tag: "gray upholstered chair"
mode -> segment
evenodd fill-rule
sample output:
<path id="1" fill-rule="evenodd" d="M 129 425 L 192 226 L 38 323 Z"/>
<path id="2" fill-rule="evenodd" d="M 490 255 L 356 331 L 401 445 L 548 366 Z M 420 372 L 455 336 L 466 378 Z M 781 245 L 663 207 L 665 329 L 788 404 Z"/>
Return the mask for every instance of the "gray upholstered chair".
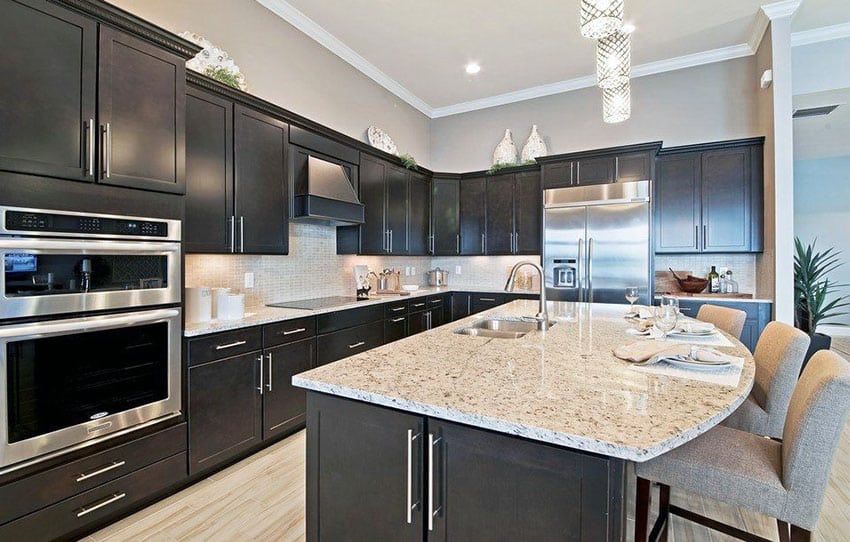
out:
<path id="1" fill-rule="evenodd" d="M 736 411 L 724 421 L 724 425 L 744 431 L 777 439 L 782 437 L 787 411 L 810 340 L 808 335 L 789 325 L 778 322 L 770 322 L 760 337 L 754 354 L 755 368 L 755 381 L 751 393 Z"/>
<path id="2" fill-rule="evenodd" d="M 783 443 L 720 425 L 674 450 L 635 466 L 638 479 L 635 542 L 646 542 L 650 493 L 650 479 L 661 484 L 659 517 L 650 535 L 652 540 L 665 540 L 670 513 L 744 540 L 768 542 L 767 540 L 668 503 L 671 485 L 688 492 L 748 508 L 776 518 L 781 541 L 808 541 L 817 523 L 835 452 L 850 409 L 850 364 L 832 351 L 820 351 L 811 359 L 794 392 L 785 425 Z"/>
<path id="3" fill-rule="evenodd" d="M 747 316 L 746 312 L 740 310 L 708 304 L 705 304 L 700 307 L 697 317 L 698 320 L 711 323 L 716 327 L 728 333 L 738 339 L 740 339 Z"/>

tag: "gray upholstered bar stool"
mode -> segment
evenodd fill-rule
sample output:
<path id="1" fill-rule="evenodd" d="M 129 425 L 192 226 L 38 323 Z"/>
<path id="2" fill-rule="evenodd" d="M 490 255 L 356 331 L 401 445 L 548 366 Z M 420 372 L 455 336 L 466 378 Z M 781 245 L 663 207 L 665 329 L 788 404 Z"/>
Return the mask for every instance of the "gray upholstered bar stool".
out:
<path id="1" fill-rule="evenodd" d="M 649 461 L 636 464 L 637 492 L 635 542 L 646 542 L 647 534 L 651 479 L 660 483 L 659 517 L 650 534 L 650 540 L 666 540 L 670 513 L 743 540 L 768 542 L 762 538 L 668 503 L 671 485 L 691 493 L 741 506 L 776 518 L 781 541 L 803 542 L 811 540 L 811 532 L 817 524 L 835 452 L 850 409 L 850 363 L 831 351 L 820 351 L 811 359 L 794 392 L 788 414 L 782 443 L 724 426 L 717 426 L 694 440 Z"/>
<path id="2" fill-rule="evenodd" d="M 701 321 L 712 323 L 718 328 L 728 333 L 738 339 L 740 339 L 746 320 L 747 314 L 743 311 L 709 304 L 701 305 L 696 318 Z"/>
<path id="3" fill-rule="evenodd" d="M 751 393 L 736 411 L 723 422 L 724 425 L 759 435 L 778 439 L 782 437 L 787 411 L 810 340 L 808 335 L 789 325 L 778 322 L 771 322 L 766 327 L 759 339 L 754 355 L 755 367 L 755 381 Z"/>

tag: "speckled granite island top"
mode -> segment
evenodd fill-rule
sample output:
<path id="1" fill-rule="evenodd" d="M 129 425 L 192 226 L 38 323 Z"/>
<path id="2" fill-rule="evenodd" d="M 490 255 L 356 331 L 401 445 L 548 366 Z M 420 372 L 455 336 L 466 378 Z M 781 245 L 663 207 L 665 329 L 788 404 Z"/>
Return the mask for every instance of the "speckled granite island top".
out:
<path id="1" fill-rule="evenodd" d="M 628 306 L 618 305 L 550 303 L 550 312 L 559 322 L 546 332 L 532 332 L 517 340 L 483 338 L 456 334 L 456 330 L 485 317 L 535 315 L 537 301 L 517 301 L 292 377 L 294 386 L 572 448 L 628 460 L 645 461 L 689 441 L 723 420 L 744 400 L 753 385 L 754 365 L 748 349 L 735 340 L 735 347 L 720 349 L 746 359 L 737 388 L 646 373 L 614 357 L 611 350 L 636 339 L 625 332 L 631 325 L 622 317 Z"/>

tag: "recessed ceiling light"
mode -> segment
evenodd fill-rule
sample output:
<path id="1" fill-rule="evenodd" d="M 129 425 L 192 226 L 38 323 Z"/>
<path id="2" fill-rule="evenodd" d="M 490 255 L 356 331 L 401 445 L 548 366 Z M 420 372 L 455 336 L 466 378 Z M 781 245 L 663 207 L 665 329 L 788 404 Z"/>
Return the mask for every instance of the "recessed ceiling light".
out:
<path id="1" fill-rule="evenodd" d="M 476 74 L 480 72 L 481 68 L 479 64 L 474 62 L 471 62 L 466 65 L 465 69 L 466 73 L 472 75 Z"/>
<path id="2" fill-rule="evenodd" d="M 633 33 L 636 29 L 636 27 L 632 24 L 628 23 L 623 25 L 622 30 L 624 33 L 629 34 Z"/>

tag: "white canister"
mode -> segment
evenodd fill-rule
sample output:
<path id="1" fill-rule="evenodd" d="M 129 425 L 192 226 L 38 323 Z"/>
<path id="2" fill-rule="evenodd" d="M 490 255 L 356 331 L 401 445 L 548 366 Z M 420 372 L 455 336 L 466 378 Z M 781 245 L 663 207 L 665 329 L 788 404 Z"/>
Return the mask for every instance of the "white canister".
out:
<path id="1" fill-rule="evenodd" d="M 212 288 L 212 318 L 218 318 L 218 299 L 223 295 L 229 294 L 232 290 L 229 288 Z"/>
<path id="2" fill-rule="evenodd" d="M 209 321 L 212 317 L 212 304 L 211 289 L 208 287 L 194 287 L 190 288 L 186 288 L 186 323 L 200 323 Z"/>
<path id="3" fill-rule="evenodd" d="M 244 314 L 245 298 L 244 294 L 222 294 L 218 300 L 218 320 L 239 320 L 244 318 Z"/>

